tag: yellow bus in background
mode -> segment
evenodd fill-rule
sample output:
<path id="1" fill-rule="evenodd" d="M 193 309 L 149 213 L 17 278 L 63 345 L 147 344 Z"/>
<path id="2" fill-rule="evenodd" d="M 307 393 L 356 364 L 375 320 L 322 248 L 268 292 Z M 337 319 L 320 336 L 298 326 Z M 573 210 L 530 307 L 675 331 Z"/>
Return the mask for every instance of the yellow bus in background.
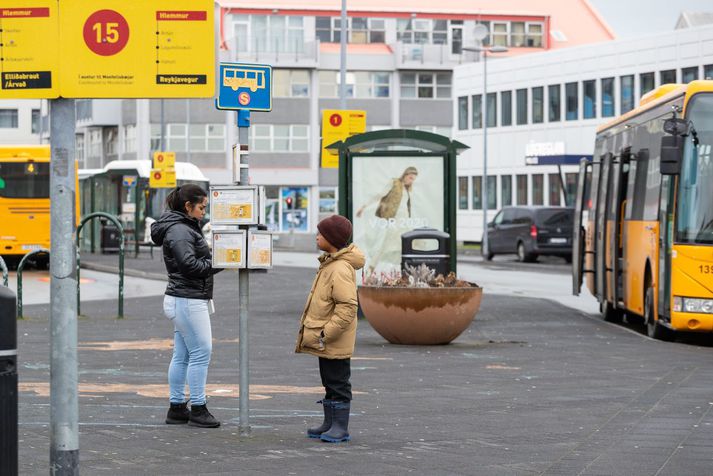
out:
<path id="1" fill-rule="evenodd" d="M 624 316 L 643 319 L 649 336 L 668 340 L 675 335 L 672 331 L 713 332 L 713 81 L 694 81 L 685 85 L 671 84 L 664 85 L 642 97 L 640 107 L 597 129 L 593 162 L 583 160 L 580 166 L 573 244 L 573 293 L 579 294 L 583 281 L 598 300 L 605 320 L 618 322 Z"/>
<path id="2" fill-rule="evenodd" d="M 31 251 L 42 248 L 50 249 L 50 145 L 13 145 L 11 146 L 0 146 L 0 254 L 9 266 L 16 265 L 23 256 Z M 78 210 L 79 198 L 77 193 L 75 210 Z M 48 259 L 44 257 L 37 260 L 40 261 Z"/>

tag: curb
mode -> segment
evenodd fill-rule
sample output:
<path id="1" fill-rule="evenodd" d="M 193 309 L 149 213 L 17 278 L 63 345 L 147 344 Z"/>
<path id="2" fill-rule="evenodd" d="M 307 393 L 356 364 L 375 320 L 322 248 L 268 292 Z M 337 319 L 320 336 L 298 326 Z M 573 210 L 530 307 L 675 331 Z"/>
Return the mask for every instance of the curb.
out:
<path id="1" fill-rule="evenodd" d="M 124 275 L 134 277 L 162 281 L 168 281 L 167 276 L 164 274 L 146 272 L 129 268 L 124 268 Z M 111 266 L 93 263 L 81 262 L 81 268 L 96 271 L 115 274 L 119 275 L 119 270 L 118 266 Z"/>

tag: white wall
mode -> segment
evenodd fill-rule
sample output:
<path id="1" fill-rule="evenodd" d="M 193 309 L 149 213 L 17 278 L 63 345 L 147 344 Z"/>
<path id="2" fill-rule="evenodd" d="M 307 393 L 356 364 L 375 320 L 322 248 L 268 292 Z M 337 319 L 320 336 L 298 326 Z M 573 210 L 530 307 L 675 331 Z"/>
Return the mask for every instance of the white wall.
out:
<path id="1" fill-rule="evenodd" d="M 0 144 L 39 144 L 39 134 L 32 134 L 32 109 L 40 109 L 41 100 L 0 100 L 0 109 L 13 109 L 18 111 L 18 128 L 8 128 L 0 127 Z M 44 111 L 46 115 L 46 103 Z"/>

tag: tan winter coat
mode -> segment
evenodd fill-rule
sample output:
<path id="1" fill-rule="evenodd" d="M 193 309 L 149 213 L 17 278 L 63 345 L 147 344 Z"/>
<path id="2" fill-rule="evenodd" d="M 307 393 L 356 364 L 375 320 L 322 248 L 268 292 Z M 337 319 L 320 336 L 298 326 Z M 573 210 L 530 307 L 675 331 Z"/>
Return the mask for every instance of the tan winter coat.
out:
<path id="1" fill-rule="evenodd" d="M 347 247 L 332 254 L 326 253 L 319 257 L 321 263 L 310 292 L 301 319 L 301 327 L 299 331 L 295 352 L 306 353 L 329 359 L 350 359 L 354 351 L 357 323 L 357 311 L 356 270 L 361 269 L 365 262 L 364 254 L 352 243 Z"/>

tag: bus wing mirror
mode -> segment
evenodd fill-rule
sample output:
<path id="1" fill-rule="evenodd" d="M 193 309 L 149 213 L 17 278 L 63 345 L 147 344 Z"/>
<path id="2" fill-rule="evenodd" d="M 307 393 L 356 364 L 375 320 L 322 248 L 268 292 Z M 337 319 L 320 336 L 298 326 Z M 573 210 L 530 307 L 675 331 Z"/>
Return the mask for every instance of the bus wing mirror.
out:
<path id="1" fill-rule="evenodd" d="M 672 135 L 688 135 L 689 123 L 687 120 L 678 118 L 670 118 L 666 120 L 665 119 L 663 127 L 665 133 Z"/>
<path id="2" fill-rule="evenodd" d="M 681 161 L 683 149 L 683 137 L 679 135 L 668 135 L 661 138 L 661 148 L 660 171 L 662 175 L 679 175 L 681 168 Z"/>

